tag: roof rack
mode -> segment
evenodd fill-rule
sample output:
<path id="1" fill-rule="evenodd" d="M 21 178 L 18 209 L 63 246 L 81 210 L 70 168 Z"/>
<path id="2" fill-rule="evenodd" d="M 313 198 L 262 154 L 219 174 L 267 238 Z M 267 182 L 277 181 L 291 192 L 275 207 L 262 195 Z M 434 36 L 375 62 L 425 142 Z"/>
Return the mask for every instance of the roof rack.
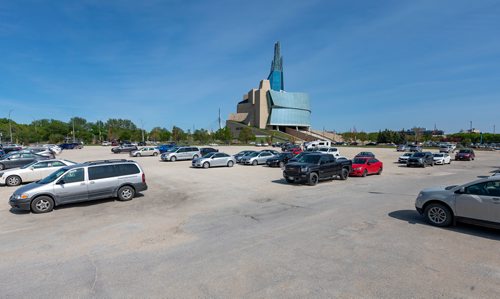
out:
<path id="1" fill-rule="evenodd" d="M 92 165 L 103 164 L 110 163 L 127 162 L 135 162 L 131 160 L 121 159 L 110 159 L 108 160 L 102 160 L 88 161 L 83 163 L 83 164 Z"/>

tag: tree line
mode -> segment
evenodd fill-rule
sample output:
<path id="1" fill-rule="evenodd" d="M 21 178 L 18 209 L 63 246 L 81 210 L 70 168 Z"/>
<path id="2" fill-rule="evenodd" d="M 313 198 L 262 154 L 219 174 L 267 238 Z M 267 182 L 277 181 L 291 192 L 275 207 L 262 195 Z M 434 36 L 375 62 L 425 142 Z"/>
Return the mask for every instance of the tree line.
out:
<path id="1" fill-rule="evenodd" d="M 44 119 L 34 120 L 28 124 L 23 124 L 11 121 L 5 118 L 0 118 L 0 133 L 1 143 L 5 143 L 10 142 L 11 138 L 10 132 L 12 131 L 12 142 L 24 144 L 43 143 L 53 143 L 72 142 L 73 138 L 77 141 L 82 141 L 87 144 L 97 144 L 103 141 L 121 140 L 134 141 L 147 141 L 162 142 L 171 141 L 179 143 L 182 142 L 198 142 L 203 144 L 214 141 L 222 142 L 227 144 L 231 143 L 233 137 L 230 130 L 226 127 L 213 132 L 203 129 L 198 129 L 193 132 L 174 126 L 170 130 L 163 127 L 155 127 L 148 131 L 140 128 L 133 121 L 126 119 L 116 119 L 112 118 L 105 121 L 90 122 L 81 117 L 73 117 L 68 122 L 52 119 Z"/>
<path id="2" fill-rule="evenodd" d="M 457 133 L 442 135 L 433 135 L 432 131 L 414 130 L 405 130 L 397 131 L 385 129 L 378 132 L 373 132 L 369 133 L 363 132 L 349 132 L 341 133 L 344 141 L 351 142 L 356 142 L 358 141 L 363 143 L 367 142 L 388 143 L 401 144 L 419 142 L 453 142 L 466 144 L 475 143 L 500 143 L 500 134 L 486 133 Z"/>

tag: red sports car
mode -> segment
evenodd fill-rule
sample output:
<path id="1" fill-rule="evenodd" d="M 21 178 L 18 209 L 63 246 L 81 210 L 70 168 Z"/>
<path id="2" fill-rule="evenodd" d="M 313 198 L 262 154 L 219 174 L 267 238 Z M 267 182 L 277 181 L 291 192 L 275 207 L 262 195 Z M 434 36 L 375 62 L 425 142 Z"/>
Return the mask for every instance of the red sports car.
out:
<path id="1" fill-rule="evenodd" d="M 380 175 L 383 170 L 383 163 L 377 159 L 372 157 L 357 157 L 353 159 L 352 165 L 352 169 L 349 176 L 362 176 L 364 177 L 369 174 L 375 174 Z"/>

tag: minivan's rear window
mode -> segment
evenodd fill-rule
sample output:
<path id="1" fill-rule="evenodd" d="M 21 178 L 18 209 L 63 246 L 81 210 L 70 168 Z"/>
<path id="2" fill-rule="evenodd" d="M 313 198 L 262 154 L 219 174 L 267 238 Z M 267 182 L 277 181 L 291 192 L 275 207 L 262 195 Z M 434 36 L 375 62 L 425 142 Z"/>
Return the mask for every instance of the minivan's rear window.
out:
<path id="1" fill-rule="evenodd" d="M 113 177 L 128 175 L 136 174 L 140 172 L 139 168 L 134 164 L 117 164 L 113 165 L 109 165 L 95 166 L 88 168 L 89 180 L 94 180 Z"/>

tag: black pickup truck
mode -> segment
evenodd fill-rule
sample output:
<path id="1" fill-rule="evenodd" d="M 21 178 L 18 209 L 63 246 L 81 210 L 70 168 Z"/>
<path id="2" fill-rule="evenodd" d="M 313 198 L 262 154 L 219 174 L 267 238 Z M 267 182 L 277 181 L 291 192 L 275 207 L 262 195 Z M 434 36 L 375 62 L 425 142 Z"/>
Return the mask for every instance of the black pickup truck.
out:
<path id="1" fill-rule="evenodd" d="M 352 161 L 344 158 L 335 158 L 332 154 L 313 153 L 302 156 L 297 162 L 292 162 L 287 164 L 283 173 L 285 180 L 289 183 L 307 183 L 310 185 L 316 185 L 319 180 L 330 179 L 337 177 L 343 180 L 347 179 L 352 168 Z"/>

